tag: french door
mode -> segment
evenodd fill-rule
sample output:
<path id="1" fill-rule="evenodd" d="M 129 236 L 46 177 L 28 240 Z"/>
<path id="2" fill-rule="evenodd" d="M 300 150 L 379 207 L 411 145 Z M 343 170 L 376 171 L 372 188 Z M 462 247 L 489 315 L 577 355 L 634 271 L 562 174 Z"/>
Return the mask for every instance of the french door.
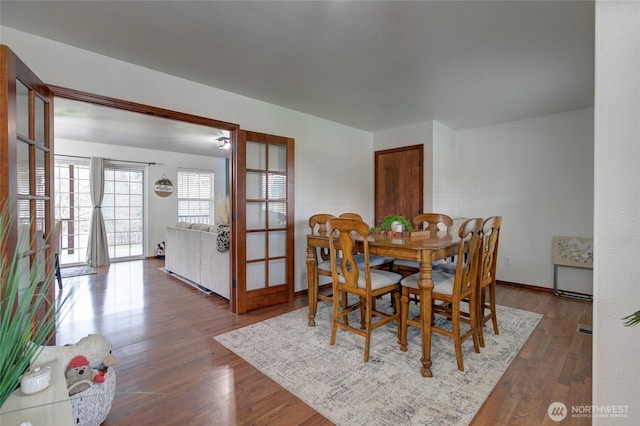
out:
<path id="1" fill-rule="evenodd" d="M 232 297 L 232 310 L 240 313 L 292 300 L 294 295 L 294 139 L 240 130 L 237 132 L 234 180 L 235 190 L 233 226 L 235 254 L 234 297 Z"/>
<path id="2" fill-rule="evenodd" d="M 0 205 L 5 204 L 11 214 L 9 236 L 0 242 L 1 254 L 4 259 L 9 259 L 17 249 L 20 266 L 27 284 L 30 269 L 44 267 L 46 272 L 50 273 L 53 267 L 51 252 L 51 238 L 53 227 L 52 179 L 53 157 L 53 116 L 50 91 L 30 69 L 5 45 L 0 45 L 0 134 Z M 49 300 L 53 300 L 54 286 L 50 286 Z"/>

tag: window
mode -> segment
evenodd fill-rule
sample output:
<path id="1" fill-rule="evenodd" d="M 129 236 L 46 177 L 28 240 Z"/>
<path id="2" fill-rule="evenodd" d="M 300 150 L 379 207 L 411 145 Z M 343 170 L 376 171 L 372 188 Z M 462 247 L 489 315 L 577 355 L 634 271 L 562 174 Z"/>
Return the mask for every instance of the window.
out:
<path id="1" fill-rule="evenodd" d="M 209 171 L 178 169 L 177 176 L 178 221 L 207 224 L 214 224 L 214 174 Z"/>

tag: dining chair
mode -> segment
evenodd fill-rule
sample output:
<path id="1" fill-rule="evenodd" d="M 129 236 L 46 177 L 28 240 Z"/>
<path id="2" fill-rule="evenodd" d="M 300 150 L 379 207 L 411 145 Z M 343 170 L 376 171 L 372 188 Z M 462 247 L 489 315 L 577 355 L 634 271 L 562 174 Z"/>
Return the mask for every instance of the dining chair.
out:
<path id="1" fill-rule="evenodd" d="M 461 343 L 468 338 L 472 338 L 475 352 L 479 353 L 477 308 L 478 278 L 478 271 L 481 261 L 482 232 L 483 220 L 479 218 L 474 218 L 466 221 L 459 230 L 460 243 L 458 247 L 455 274 L 450 274 L 437 270 L 432 270 L 432 278 L 434 285 L 432 293 L 432 309 L 433 315 L 440 315 L 450 319 L 449 327 L 443 327 L 433 320 L 432 332 L 452 338 L 454 342 L 458 370 L 464 371 Z M 407 329 L 409 325 L 421 327 L 420 316 L 410 318 L 408 314 L 410 295 L 420 294 L 418 284 L 419 272 L 404 278 L 401 282 L 402 289 L 401 306 L 401 334 L 400 338 L 401 350 L 405 351 L 407 343 Z M 468 301 L 468 313 L 462 310 L 463 301 Z M 461 323 L 468 324 L 469 328 L 463 333 Z"/>
<path id="2" fill-rule="evenodd" d="M 390 257 L 375 255 L 369 255 L 369 263 L 372 268 L 381 269 L 387 268 L 389 271 L 393 271 L 394 263 L 394 258 Z M 343 213 L 338 217 L 341 218 L 357 220 L 362 222 L 363 220 L 362 216 L 357 213 L 347 212 L 348 213 Z M 361 253 L 357 253 L 354 257 L 359 266 L 362 266 L 363 264 L 364 255 Z"/>
<path id="3" fill-rule="evenodd" d="M 435 262 L 432 267 L 451 274 L 455 273 L 456 265 L 456 256 L 452 256 L 445 261 Z M 463 217 L 458 217 L 453 219 L 452 232 L 457 234 L 461 225 L 469 218 Z"/>
<path id="4" fill-rule="evenodd" d="M 308 221 L 308 224 L 310 228 L 310 234 L 324 236 L 328 235 L 327 228 L 327 221 L 335 217 L 333 214 L 320 213 L 311 216 Z M 317 266 L 317 274 L 321 276 L 332 277 L 331 264 L 329 250 L 325 248 L 316 248 Z M 317 295 L 316 300 L 309 300 L 310 305 L 312 302 L 317 309 L 317 302 L 320 300 L 332 303 L 333 301 L 332 295 L 323 295 L 318 291 L 316 291 Z M 319 286 L 317 276 L 314 281 L 316 286 Z"/>
<path id="5" fill-rule="evenodd" d="M 483 326 L 490 320 L 492 321 L 494 334 L 499 335 L 495 300 L 496 288 L 496 271 L 498 255 L 498 247 L 499 237 L 502 220 L 501 216 L 488 217 L 484 222 L 483 228 L 482 263 L 480 269 L 478 307 L 478 334 L 480 347 L 484 347 Z M 486 299 L 487 288 L 489 293 L 489 297 L 488 302 Z"/>
<path id="6" fill-rule="evenodd" d="M 451 232 L 453 221 L 451 217 L 445 214 L 437 213 L 426 213 L 415 216 L 412 221 L 413 225 L 416 230 L 427 230 L 436 232 L 440 230 L 446 230 L 447 232 Z M 411 260 L 395 259 L 394 264 L 394 270 L 399 273 L 405 276 L 419 271 L 419 262 Z M 434 267 L 439 264 L 444 262 L 443 260 L 433 261 L 432 266 Z"/>
<path id="7" fill-rule="evenodd" d="M 372 331 L 383 326 L 389 322 L 396 321 L 398 325 L 396 335 L 400 335 L 400 317 L 399 310 L 389 313 L 378 311 L 375 306 L 375 299 L 390 294 L 395 301 L 395 306 L 399 306 L 401 275 L 385 270 L 371 269 L 369 262 L 369 249 L 368 238 L 370 231 L 369 225 L 364 222 L 352 219 L 336 218 L 327 220 L 327 229 L 329 237 L 333 287 L 333 318 L 330 344 L 335 345 L 338 328 L 365 337 L 364 362 L 368 362 L 369 358 L 371 335 Z M 356 239 L 362 243 L 362 251 L 364 255 L 364 267 L 359 269 L 353 255 L 356 244 Z M 359 328 L 349 325 L 348 318 L 349 314 L 358 310 L 364 319 Z M 351 304 L 348 295 L 356 296 L 351 298 Z M 347 303 L 340 304 L 340 300 Z"/>

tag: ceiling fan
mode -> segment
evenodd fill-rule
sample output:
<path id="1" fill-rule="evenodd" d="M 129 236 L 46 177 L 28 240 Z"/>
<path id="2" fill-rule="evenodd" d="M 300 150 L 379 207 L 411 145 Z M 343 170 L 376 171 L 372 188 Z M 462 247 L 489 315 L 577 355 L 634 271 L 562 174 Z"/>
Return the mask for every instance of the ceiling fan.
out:
<path id="1" fill-rule="evenodd" d="M 230 147 L 230 141 L 229 137 L 223 136 L 222 136 L 215 139 L 219 142 L 218 143 L 217 147 L 220 149 L 229 149 Z"/>

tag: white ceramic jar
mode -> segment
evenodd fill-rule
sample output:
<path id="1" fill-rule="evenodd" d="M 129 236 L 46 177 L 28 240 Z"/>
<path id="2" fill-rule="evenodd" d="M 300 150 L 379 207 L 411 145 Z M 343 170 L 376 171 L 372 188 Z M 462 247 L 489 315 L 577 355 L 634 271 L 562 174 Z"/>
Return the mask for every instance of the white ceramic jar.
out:
<path id="1" fill-rule="evenodd" d="M 51 366 L 46 366 L 44 367 L 37 367 L 30 371 L 21 378 L 20 384 L 23 394 L 30 395 L 42 391 L 49 387 L 51 379 Z"/>

